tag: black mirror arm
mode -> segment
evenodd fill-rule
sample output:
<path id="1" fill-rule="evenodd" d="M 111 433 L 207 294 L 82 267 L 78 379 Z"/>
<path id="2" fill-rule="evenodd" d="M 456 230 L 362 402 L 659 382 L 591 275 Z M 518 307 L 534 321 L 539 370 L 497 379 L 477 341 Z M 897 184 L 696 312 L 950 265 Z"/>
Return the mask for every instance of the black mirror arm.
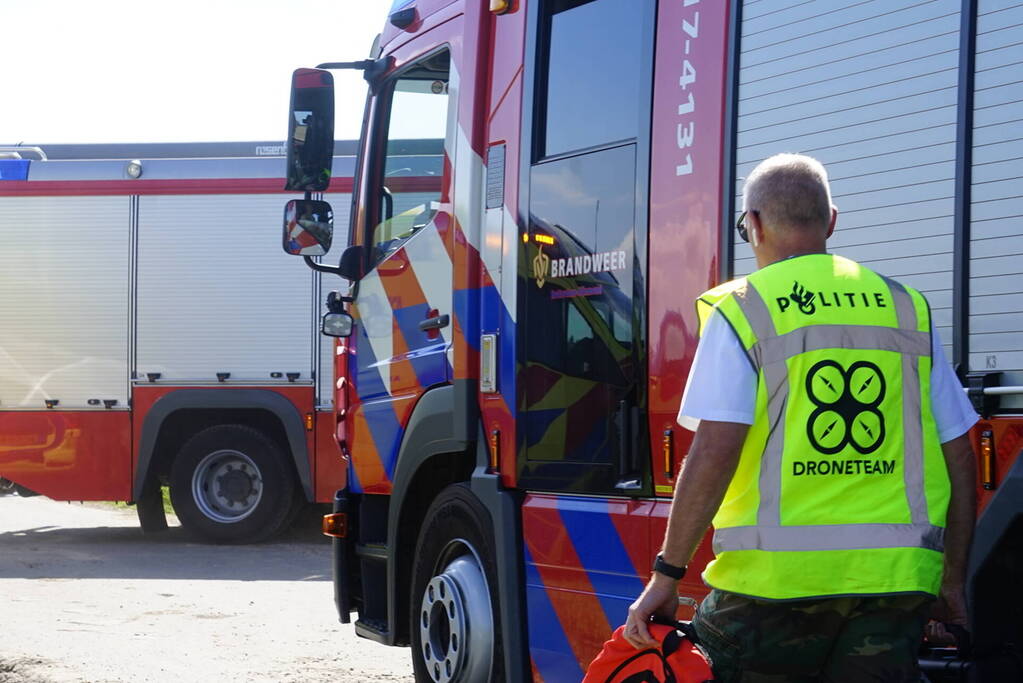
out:
<path id="1" fill-rule="evenodd" d="M 334 274 L 344 278 L 341 274 L 341 269 L 337 266 L 331 266 L 318 263 L 308 256 L 303 256 L 306 265 L 314 271 Z M 339 297 L 340 301 L 347 303 L 354 301 L 354 296 L 357 292 L 358 282 L 354 283 L 356 289 L 352 297 L 342 296 Z"/>
<path id="2" fill-rule="evenodd" d="M 338 266 L 325 265 L 321 263 L 316 263 L 310 256 L 306 255 L 303 257 L 307 266 L 313 270 L 318 272 L 331 273 L 336 274 L 340 276 L 340 270 Z"/>
<path id="3" fill-rule="evenodd" d="M 330 62 L 318 64 L 316 68 L 320 69 L 347 70 L 353 69 L 358 70 L 362 70 L 364 78 L 370 85 L 371 89 L 375 92 L 379 78 L 391 68 L 394 58 L 389 56 L 374 60 L 370 59 L 351 62 Z"/>

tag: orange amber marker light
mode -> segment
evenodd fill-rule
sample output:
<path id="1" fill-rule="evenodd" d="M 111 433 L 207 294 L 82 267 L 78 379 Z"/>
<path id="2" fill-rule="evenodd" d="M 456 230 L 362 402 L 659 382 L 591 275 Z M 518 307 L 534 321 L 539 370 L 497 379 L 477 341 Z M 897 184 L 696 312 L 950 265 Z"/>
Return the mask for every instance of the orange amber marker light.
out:
<path id="1" fill-rule="evenodd" d="M 306 413 L 304 419 L 306 431 L 313 431 L 314 427 L 314 415 L 311 413 Z"/>
<path id="2" fill-rule="evenodd" d="M 490 0 L 490 12 L 497 14 L 501 14 L 509 10 L 511 5 L 511 0 Z"/>
<path id="3" fill-rule="evenodd" d="M 346 538 L 347 534 L 348 521 L 346 513 L 333 513 L 324 515 L 322 522 L 322 533 L 327 536 L 335 538 Z"/>
<path id="4" fill-rule="evenodd" d="M 993 490 L 995 487 L 995 452 L 993 434 L 992 430 L 985 430 L 981 432 L 980 443 L 981 476 L 982 486 L 985 490 Z"/>
<path id="5" fill-rule="evenodd" d="M 495 429 L 490 433 L 490 457 L 489 466 L 492 471 L 497 471 L 499 466 L 500 444 L 500 431 Z"/>
<path id="6" fill-rule="evenodd" d="M 673 431 L 670 429 L 663 431 L 662 440 L 662 450 L 664 461 L 664 473 L 667 479 L 671 479 L 674 474 L 673 451 Z"/>

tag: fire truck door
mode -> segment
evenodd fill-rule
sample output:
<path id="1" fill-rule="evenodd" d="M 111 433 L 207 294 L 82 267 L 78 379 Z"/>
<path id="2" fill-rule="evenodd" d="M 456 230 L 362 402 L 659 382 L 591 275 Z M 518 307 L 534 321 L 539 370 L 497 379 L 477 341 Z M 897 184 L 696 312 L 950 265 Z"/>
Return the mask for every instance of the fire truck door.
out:
<path id="1" fill-rule="evenodd" d="M 375 108 L 375 137 L 372 141 L 366 192 L 367 218 L 363 243 L 371 249 L 370 269 L 360 282 L 352 311 L 357 320 L 354 384 L 358 396 L 354 424 L 360 454 L 354 461 L 355 488 L 371 492 L 387 493 L 404 426 L 417 398 L 430 387 L 450 381 L 452 334 L 452 263 L 448 244 L 451 222 L 450 177 L 443 159 L 451 143 L 449 120 L 455 113 L 454 98 L 449 98 L 450 53 L 447 49 L 429 54 L 393 76 L 380 91 Z M 364 451 L 375 447 L 377 459 Z"/>
<path id="2" fill-rule="evenodd" d="M 642 411 L 645 406 L 644 370 L 646 235 L 645 187 L 648 150 L 644 142 L 648 110 L 639 103 L 649 101 L 647 68 L 652 50 L 651 4 L 608 0 L 554 2 L 540 15 L 541 31 L 548 45 L 537 54 L 540 92 L 535 102 L 534 155 L 529 174 L 529 224 L 521 273 L 524 302 L 524 404 L 522 408 L 525 456 L 520 471 L 523 485 L 540 490 L 612 495 L 639 495 L 647 492 L 649 461 Z M 585 114 L 600 110 L 599 118 Z"/>

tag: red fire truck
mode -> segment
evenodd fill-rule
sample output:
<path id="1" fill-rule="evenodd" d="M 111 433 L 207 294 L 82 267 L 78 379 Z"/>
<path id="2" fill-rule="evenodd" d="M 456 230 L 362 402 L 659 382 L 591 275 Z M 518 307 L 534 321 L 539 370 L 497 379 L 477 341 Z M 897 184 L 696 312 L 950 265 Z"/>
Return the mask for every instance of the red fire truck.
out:
<path id="1" fill-rule="evenodd" d="M 159 486 L 167 483 L 181 523 L 204 538 L 221 541 L 254 541 L 275 533 L 305 501 L 329 502 L 346 479 L 332 438 L 333 348 L 318 332 L 321 275 L 296 271 L 285 257 L 267 250 L 280 220 L 280 192 L 284 169 L 283 145 L 278 142 L 133 145 L 47 145 L 32 151 L 20 146 L 5 152 L 0 166 L 0 485 L 61 500 L 134 500 L 144 530 L 166 525 Z M 354 143 L 338 143 L 334 200 L 346 209 L 350 190 Z"/>
<path id="2" fill-rule="evenodd" d="M 927 664 L 999 681 L 1015 675 L 1023 621 L 1023 289 L 1023 206 L 1019 102 L 1023 5 L 1017 0 L 872 0 L 854 3 L 736 0 L 396 0 L 369 59 L 297 70 L 293 83 L 288 190 L 307 192 L 293 210 L 326 212 L 316 194 L 327 188 L 330 135 L 321 128 L 333 115 L 332 69 L 362 69 L 371 87 L 356 168 L 348 247 L 336 265 L 311 264 L 340 276 L 323 328 L 339 336 L 335 435 L 349 475 L 324 526 L 334 540 L 336 602 L 344 623 L 357 611 L 356 633 L 389 645 L 411 645 L 417 679 L 437 681 L 576 681 L 642 588 L 664 532 L 673 484 L 692 440 L 675 418 L 698 336 L 693 301 L 701 291 L 754 268 L 751 251 L 733 238 L 736 203 L 743 177 L 760 160 L 781 150 L 809 153 L 826 163 L 841 218 L 830 248 L 926 292 L 940 336 L 982 418 L 973 433 L 980 485 L 980 514 L 970 573 L 974 658 Z M 405 160 L 407 137 L 443 144 L 443 167 L 438 175 L 415 178 Z M 712 556 L 705 543 L 680 588 L 690 605 L 706 593 L 698 571 Z M 394 203 L 415 190 L 422 200 L 400 213 Z"/>

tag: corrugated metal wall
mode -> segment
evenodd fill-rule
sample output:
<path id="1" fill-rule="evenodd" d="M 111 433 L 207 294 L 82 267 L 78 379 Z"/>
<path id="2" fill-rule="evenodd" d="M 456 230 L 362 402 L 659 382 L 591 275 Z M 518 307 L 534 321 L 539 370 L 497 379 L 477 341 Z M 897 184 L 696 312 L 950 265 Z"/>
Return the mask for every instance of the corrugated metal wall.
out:
<path id="1" fill-rule="evenodd" d="M 1003 384 L 1023 385 L 1023 3 L 1018 0 L 978 0 L 974 98 L 973 165 L 971 200 L 969 364 L 973 371 L 1004 371 Z M 1001 404 L 1023 408 L 1023 397 L 1006 397 Z"/>
<path id="2" fill-rule="evenodd" d="M 87 409 L 89 399 L 117 399 L 119 410 L 128 408 L 129 204 L 129 197 L 3 197 L 0 204 L 0 410 L 45 408 L 45 399 L 59 400 L 58 409 Z"/>
<path id="3" fill-rule="evenodd" d="M 329 265 L 337 265 L 341 255 L 348 244 L 349 221 L 351 205 L 351 193 L 327 193 L 323 198 L 330 203 L 334 213 L 334 235 L 331 249 L 320 261 Z M 334 339 L 320 334 L 318 329 L 319 321 L 316 321 L 317 329 L 315 333 L 316 341 L 319 347 L 317 354 L 319 365 L 317 372 L 317 406 L 324 408 L 333 407 L 334 373 Z M 346 293 L 348 288 L 348 282 L 334 275 L 315 273 L 319 287 L 318 303 L 320 316 L 326 312 L 325 303 L 327 292 L 337 290 Z M 304 267 L 304 264 L 298 262 L 294 265 Z"/>
<path id="4" fill-rule="evenodd" d="M 743 4 L 738 98 L 736 196 L 741 195 L 742 179 L 763 159 L 778 152 L 798 152 L 817 157 L 828 168 L 835 203 L 840 211 L 837 229 L 828 248 L 924 291 L 931 302 L 935 324 L 951 357 L 954 184 L 960 0 L 873 0 L 851 3 L 785 0 L 752 0 Z M 755 268 L 750 247 L 740 243 L 735 250 L 734 270 L 737 277 Z"/>
<path id="5" fill-rule="evenodd" d="M 270 372 L 300 372 L 303 381 L 311 381 L 313 317 L 310 299 L 312 271 L 280 249 L 280 228 L 285 199 L 277 195 L 223 195 L 155 196 L 141 196 L 139 206 L 137 332 L 137 372 L 143 379 L 148 372 L 160 372 L 164 381 L 216 381 L 216 372 L 231 372 L 231 379 L 272 383 Z"/>

